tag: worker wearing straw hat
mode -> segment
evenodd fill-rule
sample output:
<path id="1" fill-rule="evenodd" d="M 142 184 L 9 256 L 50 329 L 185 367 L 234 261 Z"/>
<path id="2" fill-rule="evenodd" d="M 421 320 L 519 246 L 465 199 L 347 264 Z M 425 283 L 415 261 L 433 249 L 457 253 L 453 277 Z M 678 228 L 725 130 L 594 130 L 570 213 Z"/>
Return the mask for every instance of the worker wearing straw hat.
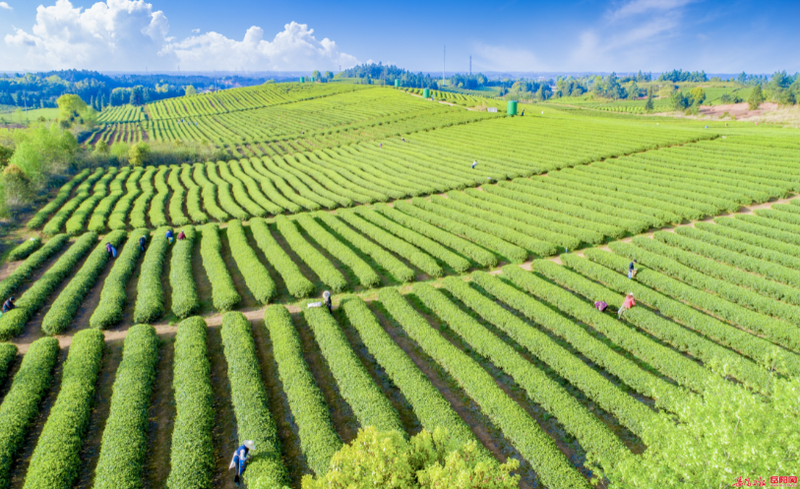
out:
<path id="1" fill-rule="evenodd" d="M 248 455 L 250 451 L 255 449 L 254 442 L 251 440 L 245 440 L 243 443 L 234 453 L 229 469 L 236 468 L 236 474 L 233 482 L 238 486 L 240 484 L 241 478 L 246 468 Z"/>

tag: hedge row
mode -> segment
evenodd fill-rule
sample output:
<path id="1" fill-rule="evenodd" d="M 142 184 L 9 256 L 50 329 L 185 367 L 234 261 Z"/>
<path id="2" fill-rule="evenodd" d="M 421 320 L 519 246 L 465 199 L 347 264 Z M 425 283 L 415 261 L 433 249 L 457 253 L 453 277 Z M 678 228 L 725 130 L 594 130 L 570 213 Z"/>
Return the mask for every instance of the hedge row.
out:
<path id="1" fill-rule="evenodd" d="M 108 184 L 117 174 L 117 168 L 111 166 L 107 171 L 93 187 L 91 192 L 88 198 L 84 200 L 66 222 L 65 227 L 67 234 L 76 235 L 84 230 L 84 225 L 96 206 L 108 195 Z"/>
<path id="2" fill-rule="evenodd" d="M 412 205 L 405 202 L 395 202 L 394 208 L 404 213 L 445 230 L 450 233 L 467 238 L 478 245 L 489 249 L 505 257 L 511 261 L 517 263 L 525 261 L 528 257 L 528 253 L 525 249 L 494 236 L 466 225 L 462 224 L 429 211 L 417 205 Z"/>
<path id="3" fill-rule="evenodd" d="M 117 173 L 117 176 L 109 183 L 109 194 L 102 199 L 95 208 L 89 219 L 87 229 L 99 233 L 105 230 L 107 221 L 116 203 L 124 195 L 123 184 L 131 173 L 130 167 L 126 167 Z"/>
<path id="4" fill-rule="evenodd" d="M 129 329 L 125 338 L 122 360 L 116 372 L 110 406 L 110 412 L 104 428 L 94 481 L 93 489 L 134 489 L 142 487 L 142 480 L 144 473 L 143 465 L 148 445 L 147 435 L 150 402 L 156 373 L 156 366 L 158 358 L 158 338 L 152 325 L 136 324 Z"/>
<path id="5" fill-rule="evenodd" d="M 649 364 L 663 374 L 673 379 L 680 385 L 701 392 L 708 381 L 721 381 L 721 378 L 688 358 L 625 325 L 609 315 L 601 313 L 594 308 L 592 303 L 585 302 L 560 287 L 554 285 L 521 268 L 508 266 L 503 268 L 504 275 L 524 290 L 554 305 L 563 311 L 595 329 L 616 345 Z"/>
<path id="6" fill-rule="evenodd" d="M 18 350 L 16 345 L 9 343 L 0 343 L 0 387 L 4 385 L 6 377 L 11 370 L 11 367 L 16 357 Z"/>
<path id="7" fill-rule="evenodd" d="M 776 300 L 783 291 L 794 296 L 800 292 L 787 286 L 768 281 L 748 273 L 668 246 L 648 238 L 644 241 L 634 238 L 633 242 L 636 246 L 626 243 L 614 242 L 609 245 L 612 251 L 637 260 L 646 266 L 654 268 L 697 288 L 713 292 L 726 299 L 762 314 L 773 316 L 789 323 L 796 324 L 800 321 L 800 308 L 787 302 Z M 746 287 L 746 285 L 757 285 L 778 295 L 767 297 Z M 701 267 L 700 270 L 682 263 L 674 259 L 679 255 L 693 265 Z M 717 272 L 719 279 L 704 272 Z"/>
<path id="8" fill-rule="evenodd" d="M 662 317 L 644 307 L 636 307 L 625 313 L 626 320 L 679 351 L 685 352 L 707 365 L 716 361 L 728 365 L 732 376 L 757 389 L 765 389 L 769 380 L 767 371 L 741 355 L 726 348 L 707 338 Z M 622 304 L 625 296 L 611 291 L 607 288 L 552 262 L 534 261 L 535 271 L 591 301 L 601 298 L 611 304 Z"/>
<path id="9" fill-rule="evenodd" d="M 147 245 L 137 284 L 137 294 L 133 319 L 135 323 L 149 323 L 158 319 L 164 312 L 164 293 L 162 283 L 163 268 L 169 245 L 166 235 L 166 228 L 160 228 L 155 231 L 153 236 Z"/>
<path id="10" fill-rule="evenodd" d="M 425 252 L 413 245 L 399 238 L 371 223 L 352 211 L 343 211 L 336 214 L 340 218 L 381 245 L 404 258 L 427 274 L 432 277 L 439 277 L 443 275 L 443 270 L 433 258 Z"/>
<path id="11" fill-rule="evenodd" d="M 34 420 L 39 414 L 41 402 L 50 387 L 52 372 L 58 358 L 59 344 L 55 338 L 42 338 L 33 342 L 24 356 L 19 369 L 15 375 L 11 386 L 0 406 L 0 487 L 10 487 L 10 472 L 17 453 L 22 447 L 29 429 Z"/>
<path id="12" fill-rule="evenodd" d="M 71 214 L 80 206 L 83 201 L 89 197 L 89 193 L 93 184 L 103 176 L 104 172 L 104 168 L 97 168 L 94 173 L 87 178 L 76 190 L 74 196 L 65 203 L 59 207 L 57 212 L 45 225 L 42 231 L 46 236 L 52 236 L 58 233 Z"/>
<path id="13" fill-rule="evenodd" d="M 448 198 L 453 200 L 490 213 L 494 216 L 506 216 L 513 219 L 508 222 L 513 224 L 514 229 L 530 234 L 532 232 L 537 234 L 539 238 L 556 244 L 560 247 L 574 249 L 578 247 L 581 242 L 592 243 L 602 242 L 604 238 L 602 234 L 589 230 L 585 230 L 573 225 L 542 218 L 534 214 L 501 204 L 477 195 L 485 192 L 475 189 L 468 189 L 468 191 L 460 192 L 448 192 Z"/>
<path id="14" fill-rule="evenodd" d="M 207 330 L 205 321 L 197 316 L 181 321 L 176 332 L 173 368 L 173 387 L 176 411 L 172 436 L 170 463 L 170 471 L 166 484 L 169 489 L 211 489 L 215 458 L 212 434 L 215 422 L 215 413 L 213 409 L 213 392 L 211 386 L 211 371 L 206 344 Z"/>
<path id="15" fill-rule="evenodd" d="M 573 348 L 633 389 L 641 394 L 655 399 L 658 406 L 674 409 L 685 399 L 686 391 L 641 368 L 634 362 L 619 354 L 612 348 L 577 324 L 519 289 L 507 284 L 497 277 L 485 272 L 477 272 L 472 275 L 475 282 L 492 295 L 520 312 L 531 320 L 567 341 Z"/>
<path id="16" fill-rule="evenodd" d="M 111 270 L 104 283 L 100 298 L 100 302 L 90 318 L 90 326 L 94 328 L 105 329 L 122 321 L 124 307 L 127 302 L 127 286 L 133 274 L 137 262 L 142 253 L 138 241 L 141 236 L 148 236 L 148 231 L 140 229 L 132 232 L 122 250 L 118 255 Z"/>
<path id="17" fill-rule="evenodd" d="M 205 165 L 198 163 L 193 166 L 193 178 L 202 189 L 201 193 L 204 207 L 210 216 L 221 222 L 229 220 L 231 216 L 217 205 L 217 187 L 207 177 L 205 171 Z"/>
<path id="18" fill-rule="evenodd" d="M 219 177 L 216 172 L 216 164 L 212 162 L 206 162 L 205 167 L 206 173 L 211 182 L 216 186 L 216 193 L 219 200 L 220 207 L 233 217 L 242 220 L 248 220 L 251 216 L 243 209 L 238 205 L 231 194 L 231 185 Z"/>
<path id="19" fill-rule="evenodd" d="M 276 216 L 275 221 L 277 228 L 290 247 L 329 288 L 335 293 L 341 292 L 347 288 L 347 282 L 344 276 L 335 267 L 332 263 L 303 238 L 297 228 L 295 223 L 284 216 Z"/>
<path id="20" fill-rule="evenodd" d="M 413 289 L 418 298 L 471 347 L 477 353 L 490 361 L 513 379 L 522 388 L 527 392 L 529 398 L 557 418 L 567 431 L 576 438 L 584 449 L 598 457 L 606 459 L 621 455 L 626 449 L 620 441 L 603 423 L 561 386 L 544 372 L 525 359 L 508 344 L 496 336 L 452 302 L 441 292 L 427 284 L 416 284 Z"/>
<path id="21" fill-rule="evenodd" d="M 166 214 L 167 202 L 169 195 L 169 188 L 166 182 L 166 174 L 169 170 L 169 167 L 165 166 L 159 169 L 155 175 L 154 180 L 156 193 L 152 199 L 149 210 L 148 216 L 153 227 L 160 227 L 169 225 L 169 221 Z"/>
<path id="22" fill-rule="evenodd" d="M 335 257 L 351 269 L 363 286 L 369 288 L 380 285 L 381 279 L 368 263 L 367 263 L 346 245 L 327 231 L 308 214 L 302 214 L 297 217 L 296 222 L 300 224 L 311 238 L 315 240 L 317 244 L 326 250 L 330 255 Z"/>
<path id="23" fill-rule="evenodd" d="M 266 304 L 277 295 L 277 289 L 267 270 L 260 261 L 248 242 L 241 221 L 235 220 L 229 222 L 226 231 L 229 246 L 233 257 L 242 275 L 249 290 L 260 304 Z"/>
<path id="24" fill-rule="evenodd" d="M 49 335 L 59 334 L 65 331 L 76 316 L 82 302 L 96 282 L 108 262 L 111 258 L 106 249 L 106 243 L 111 243 L 114 247 L 119 247 L 121 243 L 126 237 L 126 232 L 122 230 L 116 230 L 105 236 L 96 246 L 83 265 L 57 297 L 43 318 L 41 325 L 42 330 Z"/>
<path id="25" fill-rule="evenodd" d="M 392 220 L 442 244 L 485 267 L 494 267 L 497 263 L 497 255 L 479 246 L 448 231 L 443 230 L 425 221 L 425 214 L 419 218 L 413 217 L 414 211 L 425 212 L 402 202 L 395 202 L 395 209 L 385 205 L 377 205 L 375 209 Z"/>
<path id="26" fill-rule="evenodd" d="M 562 232 L 572 235 L 588 243 L 598 244 L 604 241 L 606 236 L 614 238 L 619 238 L 625 236 L 626 230 L 620 227 L 572 215 L 525 202 L 519 196 L 523 195 L 495 185 L 486 185 L 481 187 L 482 190 L 472 189 L 464 190 L 467 195 L 522 212 L 526 215 L 538 218 L 557 226 L 561 226 Z"/>
<path id="27" fill-rule="evenodd" d="M 233 177 L 227 164 L 223 163 L 219 163 L 216 167 L 219 172 L 220 176 L 230 187 L 236 202 L 251 216 L 262 217 L 266 216 L 270 213 L 258 204 L 248 195 L 247 190 L 241 181 Z M 241 219 L 241 216 L 234 216 Z"/>
<path id="28" fill-rule="evenodd" d="M 638 436 L 642 436 L 644 428 L 651 421 L 654 414 L 647 406 L 617 387 L 600 373 L 586 364 L 578 357 L 554 341 L 549 336 L 528 324 L 504 308 L 495 301 L 482 294 L 457 277 L 448 277 L 443 282 L 444 287 L 454 296 L 486 321 L 507 334 L 520 345 L 547 365 L 609 413 L 614 414 L 618 421 Z"/>
<path id="29" fill-rule="evenodd" d="M 800 372 L 800 366 L 796 355 L 775 347 L 770 341 L 780 344 L 787 348 L 797 351 L 800 344 L 800 338 L 794 325 L 756 313 L 711 293 L 695 288 L 680 281 L 652 270 L 642 269 L 637 274 L 636 281 L 690 306 L 709 313 L 706 318 L 716 316 L 738 327 L 758 332 L 767 338 L 763 339 L 746 332 L 737 333 L 738 329 L 725 324 L 718 325 L 713 332 L 705 330 L 705 334 L 725 344 L 731 342 L 730 346 L 757 360 L 764 361 L 776 351 L 791 372 Z M 599 250 L 586 250 L 585 256 L 590 260 L 620 273 L 625 273 L 627 269 L 628 259 L 617 255 Z M 692 323 L 692 327 L 699 328 L 704 324 L 698 320 Z M 738 338 L 735 344 L 732 341 L 731 337 Z"/>
<path id="30" fill-rule="evenodd" d="M 343 223 L 342 221 L 332 214 L 325 212 L 321 212 L 314 215 L 326 225 L 355 247 L 372 258 L 380 266 L 400 282 L 408 282 L 414 280 L 414 272 L 401 261 L 385 250 L 380 246 L 362 235 Z"/>
<path id="31" fill-rule="evenodd" d="M 167 183 L 172 191 L 169 204 L 169 214 L 172 225 L 177 226 L 189 225 L 190 221 L 183 211 L 183 205 L 186 198 L 186 191 L 180 182 L 180 172 L 181 168 L 177 166 L 173 166 L 167 179 Z"/>
<path id="32" fill-rule="evenodd" d="M 0 341 L 8 340 L 19 334 L 26 322 L 43 306 L 50 295 L 72 271 L 80 260 L 84 257 L 97 242 L 97 234 L 93 232 L 87 232 L 78 239 L 22 296 L 17 299 L 16 308 L 0 317 Z"/>
<path id="33" fill-rule="evenodd" d="M 230 312 L 223 315 L 221 331 L 225 358 L 227 363 L 232 402 L 236 419 L 239 444 L 245 440 L 253 440 L 255 444 L 255 451 L 249 455 L 247 470 L 244 475 L 244 481 L 250 489 L 273 489 L 283 487 L 287 479 L 286 470 L 281 461 L 281 446 L 275 422 L 268 409 L 268 399 L 262 379 L 249 321 L 240 312 Z"/>
<path id="34" fill-rule="evenodd" d="M 211 223 L 204 225 L 201 229 L 201 253 L 203 265 L 212 287 L 212 299 L 215 310 L 226 311 L 231 309 L 241 302 L 241 298 L 235 288 L 233 280 L 221 255 L 222 245 L 219 235 L 219 230 L 216 224 Z"/>
<path id="35" fill-rule="evenodd" d="M 233 179 L 236 179 L 246 187 L 246 191 L 255 203 L 270 214 L 277 214 L 282 213 L 284 209 L 264 196 L 255 180 L 250 177 L 243 172 L 238 162 L 234 161 L 227 162 Z"/>
<path id="36" fill-rule="evenodd" d="M 110 230 L 126 229 L 128 222 L 128 215 L 135 201 L 141 194 L 138 183 L 144 172 L 144 168 L 136 168 L 131 173 L 126 182 L 126 192 L 117 202 L 108 220 L 108 226 Z"/>
<path id="37" fill-rule="evenodd" d="M 694 227 L 704 233 L 697 236 L 701 239 L 705 239 L 705 233 L 712 233 L 723 239 L 719 239 L 718 244 L 732 250 L 741 251 L 755 257 L 763 257 L 785 265 L 796 259 L 800 260 L 800 247 L 796 244 L 775 238 L 757 230 L 747 231 L 735 225 L 724 225 L 725 220 L 735 220 L 746 228 L 751 225 L 731 218 L 721 218 L 716 220 L 717 224 L 702 222 L 695 223 Z"/>
<path id="38" fill-rule="evenodd" d="M 155 194 L 155 190 L 151 182 L 158 167 L 149 167 L 144 173 L 140 181 L 141 193 L 134 202 L 130 215 L 130 224 L 134 229 L 148 227 L 147 220 L 147 213 L 149 204 Z"/>
<path id="39" fill-rule="evenodd" d="M 191 179 L 192 167 L 187 164 L 181 164 L 180 180 L 187 189 L 186 200 L 187 211 L 192 222 L 199 224 L 203 224 L 208 222 L 208 215 L 202 210 L 201 199 L 201 192 L 202 188 Z"/>
<path id="40" fill-rule="evenodd" d="M 426 252 L 435 258 L 445 263 L 457 273 L 462 273 L 468 270 L 471 264 L 469 260 L 451 251 L 445 247 L 431 239 L 424 236 L 417 232 L 402 225 L 396 223 L 379 213 L 373 210 L 367 210 L 362 208 L 357 210 L 358 214 L 365 219 Z"/>
<path id="41" fill-rule="evenodd" d="M 196 232 L 194 226 L 186 226 L 181 229 L 187 237 L 183 240 L 177 240 L 173 247 L 170 262 L 169 282 L 172 291 L 171 300 L 171 310 L 179 318 L 185 318 L 197 311 L 200 307 L 193 271 L 192 257 L 196 238 Z"/>
<path id="42" fill-rule="evenodd" d="M 31 277 L 35 271 L 56 253 L 62 249 L 69 239 L 69 235 L 61 233 L 55 236 L 49 240 L 38 250 L 34 252 L 21 264 L 15 268 L 13 272 L 0 282 L 0 298 L 7 298 L 24 283 L 24 281 Z"/>
<path id="43" fill-rule="evenodd" d="M 391 338 L 385 331 L 362 299 L 356 296 L 349 296 L 342 299 L 340 303 L 350 323 L 358 332 L 359 336 L 372 356 L 376 359 L 391 380 L 401 391 L 412 407 L 423 428 L 432 431 L 439 426 L 447 429 L 449 437 L 459 443 L 464 444 L 477 440 L 465 422 L 452 408 L 450 404 L 434 386 L 426 376 Z M 477 444 L 482 457 L 491 457 L 489 451 L 484 448 L 482 444 Z"/>
<path id="44" fill-rule="evenodd" d="M 767 279 L 779 282 L 796 288 L 800 287 L 800 280 L 796 271 L 788 267 L 799 265 L 792 260 L 793 263 L 787 266 L 759 258 L 754 258 L 743 252 L 730 250 L 716 243 L 720 240 L 712 238 L 705 240 L 700 240 L 694 228 L 679 228 L 673 233 L 655 233 L 654 237 L 662 242 L 710 259 L 725 264 L 760 275 Z M 691 229 L 692 231 L 686 232 L 681 229 Z M 800 293 L 797 299 L 800 304 Z M 669 234 L 673 236 L 664 236 Z"/>
<path id="45" fill-rule="evenodd" d="M 381 391 L 353 351 L 340 326 L 325 307 L 304 308 L 303 312 L 307 322 L 314 333 L 314 337 L 336 381 L 340 394 L 350 406 L 358 422 L 361 427 L 374 426 L 380 431 L 388 431 L 395 430 L 403 434 L 404 432 L 398 413 Z"/>
<path id="46" fill-rule="evenodd" d="M 69 348 L 69 354 L 64 366 L 58 395 L 36 444 L 25 479 L 24 489 L 40 489 L 71 488 L 79 473 L 81 465 L 80 454 L 93 409 L 94 395 L 105 345 L 103 333 L 97 330 L 89 329 L 76 333 Z"/>
<path id="47" fill-rule="evenodd" d="M 242 167 L 245 172 L 251 171 L 256 174 L 255 178 L 260 182 L 260 187 L 264 195 L 276 205 L 292 213 L 300 212 L 304 209 L 299 205 L 286 198 L 274 185 L 272 179 L 274 177 L 272 173 L 266 172 L 259 174 L 257 168 L 261 166 L 260 162 L 254 158 L 250 160 L 242 160 Z"/>
<path id="48" fill-rule="evenodd" d="M 90 169 L 84 169 L 61 187 L 55 198 L 39 210 L 27 223 L 26 227 L 31 230 L 37 229 L 42 226 L 45 222 L 54 212 L 58 211 L 67 200 L 76 186 L 91 173 Z M 96 170 L 102 172 L 102 167 Z"/>
<path id="49" fill-rule="evenodd" d="M 520 405 L 506 395 L 491 376 L 474 360 L 453 345 L 429 325 L 406 301 L 396 289 L 386 288 L 379 291 L 379 300 L 412 339 L 435 361 L 442 366 L 480 407 L 482 412 L 498 427 L 525 459 L 529 462 L 545 486 L 554 489 L 590 488 L 589 484 L 560 451 L 554 441 Z"/>
<path id="50" fill-rule="evenodd" d="M 26 240 L 14 248 L 12 250 L 7 257 L 7 261 L 19 261 L 28 257 L 42 246 L 42 240 L 37 237 Z"/>
<path id="51" fill-rule="evenodd" d="M 255 218 L 250 221 L 250 227 L 257 244 L 264 254 L 271 266 L 279 273 L 285 284 L 290 295 L 299 298 L 307 297 L 313 294 L 315 290 L 314 285 L 307 279 L 303 275 L 297 266 L 286 253 L 278 244 L 273 237 L 266 222 L 263 219 Z"/>
<path id="52" fill-rule="evenodd" d="M 273 355 L 277 364 L 279 376 L 298 430 L 302 451 L 306 458 L 309 466 L 318 476 L 327 473 L 332 456 L 341 448 L 342 443 L 333 427 L 325 400 L 311 373 L 305 360 L 298 334 L 292 322 L 291 316 L 284 306 L 276 305 L 266 308 L 264 315 L 265 325 L 268 330 L 272 345 Z"/>
<path id="53" fill-rule="evenodd" d="M 756 234 L 765 236 L 788 243 L 800 246 L 800 226 L 793 225 L 751 214 L 740 215 L 735 218 L 718 218 L 714 220 L 719 224 L 732 227 Z"/>

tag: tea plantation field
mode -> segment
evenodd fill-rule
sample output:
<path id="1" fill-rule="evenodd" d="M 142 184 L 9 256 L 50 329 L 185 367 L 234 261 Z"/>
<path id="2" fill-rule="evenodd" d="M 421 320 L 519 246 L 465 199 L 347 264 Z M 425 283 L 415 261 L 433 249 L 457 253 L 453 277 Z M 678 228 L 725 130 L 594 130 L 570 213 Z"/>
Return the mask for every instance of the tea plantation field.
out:
<path id="1" fill-rule="evenodd" d="M 659 411 L 677 413 L 685 401 L 713 384 L 763 395 L 774 376 L 800 376 L 800 198 L 800 144 L 793 130 L 739 125 L 706 128 L 699 123 L 528 107 L 525 117 L 509 117 L 437 104 L 398 90 L 339 85 L 272 84 L 106 111 L 98 138 L 208 140 L 232 153 L 230 161 L 176 166 L 86 169 L 76 174 L 24 225 L 41 239 L 22 242 L 2 267 L 0 297 L 16 296 L 16 308 L 0 317 L 0 488 L 189 488 L 234 487 L 227 466 L 239 439 L 253 439 L 257 448 L 243 480 L 249 488 L 299 487 L 303 474 L 324 474 L 334 453 L 367 425 L 410 435 L 443 426 L 458 441 L 477 441 L 481 457 L 520 460 L 521 487 L 592 488 L 591 454 L 610 464 L 623 453 L 645 451 L 643 432 Z M 618 318 L 617 309 L 631 291 L 639 304 Z M 333 311 L 314 306 L 325 289 L 333 293 Z M 632 259 L 640 269 L 633 281 L 626 276 Z M 610 305 L 604 313 L 593 307 L 599 299 Z M 710 366 L 726 364 L 724 377 Z"/>

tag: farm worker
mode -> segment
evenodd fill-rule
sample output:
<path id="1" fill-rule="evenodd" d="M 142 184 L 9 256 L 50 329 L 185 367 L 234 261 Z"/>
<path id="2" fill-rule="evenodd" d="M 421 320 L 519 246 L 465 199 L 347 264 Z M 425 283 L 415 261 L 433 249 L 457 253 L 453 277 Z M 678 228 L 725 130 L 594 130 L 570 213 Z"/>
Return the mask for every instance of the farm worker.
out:
<path id="1" fill-rule="evenodd" d="M 598 311 L 603 312 L 605 311 L 608 306 L 609 305 L 605 302 L 600 300 L 601 301 L 595 301 L 594 306 Z"/>
<path id="2" fill-rule="evenodd" d="M 475 160 L 472 165 L 472 169 L 474 169 L 477 165 L 477 163 L 478 165 L 477 160 Z"/>
<path id="3" fill-rule="evenodd" d="M 166 232 L 166 237 L 171 245 L 172 241 L 173 243 L 173 236 L 174 238 L 173 231 L 170 229 L 169 228 Z"/>
<path id="4" fill-rule="evenodd" d="M 628 278 L 631 279 L 634 277 L 637 272 L 635 265 L 637 262 L 637 260 L 633 260 L 629 265 L 628 270 Z"/>
<path id="5" fill-rule="evenodd" d="M 185 234 L 183 230 L 182 229 L 178 235 L 177 239 L 180 240 L 184 240 L 186 238 Z"/>
<path id="6" fill-rule="evenodd" d="M 16 307 L 14 303 L 15 297 L 11 296 L 3 303 L 2 310 L 3 314 L 7 313 Z"/>
<path id="7" fill-rule="evenodd" d="M 109 241 L 108 243 L 107 241 L 106 245 L 106 249 L 109 256 L 110 257 L 113 255 L 112 250 L 112 246 Z"/>
<path id="8" fill-rule="evenodd" d="M 380 143 L 379 147 L 382 148 L 382 143 Z"/>
<path id="9" fill-rule="evenodd" d="M 116 258 L 117 254 L 117 250 L 115 246 L 112 243 L 111 248 L 111 254 L 113 258 Z"/>
<path id="10" fill-rule="evenodd" d="M 631 291 L 626 297 L 623 303 L 618 312 L 618 318 L 622 318 L 623 313 L 635 306 L 634 294 Z"/>
<path id="11" fill-rule="evenodd" d="M 403 143 L 404 141 L 405 143 L 405 139 L 403 138 L 401 138 Z"/>
<path id="12" fill-rule="evenodd" d="M 145 236 L 141 236 L 138 241 L 141 251 L 145 251 L 146 242 L 146 238 Z"/>
<path id="13" fill-rule="evenodd" d="M 520 115 L 523 116 L 524 116 L 525 110 L 523 109 Z"/>
<path id="14" fill-rule="evenodd" d="M 246 469 L 247 459 L 250 450 L 255 450 L 254 442 L 251 440 L 245 440 L 243 443 L 234 453 L 229 469 L 236 468 L 236 474 L 233 482 L 238 486 L 240 482 L 241 477 Z"/>
<path id="15" fill-rule="evenodd" d="M 323 293 L 323 297 L 325 305 L 329 310 L 329 312 L 332 316 L 332 307 L 331 296 L 329 291 L 324 291 Z"/>

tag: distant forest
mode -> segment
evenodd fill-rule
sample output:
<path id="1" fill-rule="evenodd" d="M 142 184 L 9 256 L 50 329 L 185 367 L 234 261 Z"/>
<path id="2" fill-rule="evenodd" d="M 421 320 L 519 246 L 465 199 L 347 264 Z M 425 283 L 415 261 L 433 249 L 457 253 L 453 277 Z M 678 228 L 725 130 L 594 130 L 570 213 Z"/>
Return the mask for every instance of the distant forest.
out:
<path id="1" fill-rule="evenodd" d="M 128 104 L 141 105 L 148 102 L 219 88 L 256 85 L 265 82 L 266 78 L 231 76 L 216 78 L 205 76 L 183 76 L 156 74 L 150 75 L 129 75 L 109 76 L 94 71 L 78 70 L 65 70 L 34 73 L 0 73 L 0 105 L 34 108 L 55 108 L 58 97 L 64 94 L 76 94 L 98 111 L 106 107 Z"/>

